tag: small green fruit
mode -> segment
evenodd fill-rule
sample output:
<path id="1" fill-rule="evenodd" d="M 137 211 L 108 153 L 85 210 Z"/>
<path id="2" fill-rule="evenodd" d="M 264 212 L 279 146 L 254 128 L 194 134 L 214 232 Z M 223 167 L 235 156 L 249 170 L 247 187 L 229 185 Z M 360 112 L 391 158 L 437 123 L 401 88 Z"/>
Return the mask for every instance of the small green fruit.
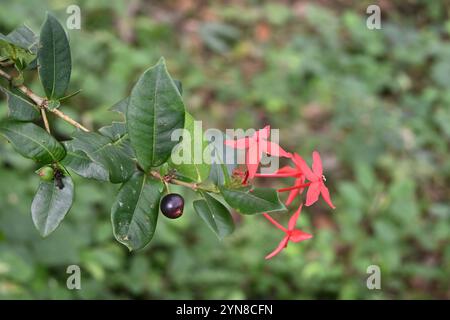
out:
<path id="1" fill-rule="evenodd" d="M 38 171 L 38 174 L 43 181 L 52 181 L 54 177 L 54 170 L 50 167 L 47 166 L 42 168 Z"/>

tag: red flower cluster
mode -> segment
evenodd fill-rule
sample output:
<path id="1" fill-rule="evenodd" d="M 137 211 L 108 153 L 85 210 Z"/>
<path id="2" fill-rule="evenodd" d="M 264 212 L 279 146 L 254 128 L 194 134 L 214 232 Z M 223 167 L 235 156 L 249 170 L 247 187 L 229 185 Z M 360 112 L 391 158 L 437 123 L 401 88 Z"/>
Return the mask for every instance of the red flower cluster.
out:
<path id="1" fill-rule="evenodd" d="M 246 150 L 246 166 L 247 170 L 243 183 L 247 184 L 247 179 L 251 179 L 255 177 L 295 178 L 294 185 L 290 187 L 279 189 L 278 192 L 289 192 L 286 204 L 288 207 L 307 187 L 306 200 L 305 205 L 310 206 L 318 201 L 320 195 L 328 205 L 334 209 L 335 207 L 331 200 L 328 188 L 324 185 L 326 180 L 323 171 L 322 161 L 318 152 L 314 150 L 313 155 L 312 171 L 304 159 L 296 153 L 292 154 L 285 151 L 278 144 L 268 141 L 271 127 L 267 126 L 257 132 L 251 137 L 235 140 L 226 140 L 225 144 L 233 148 Z M 295 242 L 299 242 L 312 238 L 311 234 L 305 232 L 294 228 L 299 217 L 303 205 L 302 203 L 295 213 L 291 216 L 287 229 L 282 226 L 267 213 L 263 214 L 272 224 L 285 233 L 285 236 L 274 251 L 265 257 L 270 259 L 287 247 L 289 241 Z M 281 168 L 272 174 L 258 174 L 257 170 L 263 154 L 287 158 L 291 159 L 295 167 L 287 166 Z"/>

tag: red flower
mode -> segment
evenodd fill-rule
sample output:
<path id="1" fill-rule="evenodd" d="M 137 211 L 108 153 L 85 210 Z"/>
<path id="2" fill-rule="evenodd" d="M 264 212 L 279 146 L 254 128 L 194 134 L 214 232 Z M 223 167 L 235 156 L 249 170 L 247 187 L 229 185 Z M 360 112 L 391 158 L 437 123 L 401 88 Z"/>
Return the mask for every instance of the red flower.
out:
<path id="1" fill-rule="evenodd" d="M 296 168 L 294 168 L 287 166 L 281 168 L 273 174 L 256 174 L 257 177 L 295 177 L 294 186 L 287 188 L 279 189 L 278 192 L 290 191 L 289 195 L 286 201 L 286 205 L 290 205 L 297 196 L 303 192 L 305 186 L 305 176 L 298 165 L 296 165 Z M 293 154 L 292 158 L 301 157 L 297 154 Z"/>
<path id="2" fill-rule="evenodd" d="M 262 129 L 258 130 L 252 137 L 246 137 L 241 139 L 235 140 L 226 140 L 225 145 L 238 149 L 246 149 L 246 164 L 249 175 L 248 178 L 252 179 L 255 175 L 262 157 L 263 153 L 274 156 L 283 157 L 290 157 L 290 154 L 285 151 L 277 144 L 273 142 L 267 141 L 270 133 L 270 126 L 267 126 Z"/>
<path id="3" fill-rule="evenodd" d="M 297 209 L 297 210 L 292 216 L 289 220 L 288 229 L 285 228 L 265 212 L 264 215 L 271 223 L 286 234 L 285 236 L 276 249 L 266 256 L 266 259 L 271 259 L 279 253 L 285 248 L 287 247 L 289 241 L 296 242 L 300 242 L 312 238 L 312 235 L 298 229 L 295 229 L 295 225 L 297 222 L 299 216 L 302 209 L 302 205 Z"/>
<path id="4" fill-rule="evenodd" d="M 312 238 L 312 235 L 295 228 L 296 223 L 299 217 L 302 208 L 302 204 L 298 209 L 292 216 L 289 221 L 288 226 L 288 230 L 282 226 L 275 220 L 271 217 L 267 213 L 263 214 L 271 223 L 281 230 L 286 234 L 276 249 L 265 257 L 265 259 L 270 259 L 287 247 L 289 241 L 296 242 L 300 242 Z"/>
<path id="5" fill-rule="evenodd" d="M 313 153 L 313 160 L 312 171 L 308 166 L 306 162 L 300 157 L 293 158 L 293 160 L 296 164 L 296 166 L 300 167 L 306 178 L 306 179 L 310 181 L 309 186 L 307 193 L 305 206 L 309 206 L 315 203 L 318 199 L 320 194 L 327 203 L 330 207 L 334 209 L 335 207 L 331 200 L 328 188 L 325 186 L 324 182 L 326 180 L 323 174 L 322 162 L 319 154 L 316 150 Z"/>

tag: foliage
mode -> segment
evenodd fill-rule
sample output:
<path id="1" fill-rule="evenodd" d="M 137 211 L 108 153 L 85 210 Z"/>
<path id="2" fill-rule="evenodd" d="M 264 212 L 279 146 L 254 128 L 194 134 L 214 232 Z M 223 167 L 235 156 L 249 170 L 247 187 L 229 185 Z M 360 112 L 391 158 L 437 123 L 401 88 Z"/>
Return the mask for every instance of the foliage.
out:
<path id="1" fill-rule="evenodd" d="M 63 224 L 44 241 L 39 238 L 29 216 L 30 206 L 39 181 L 29 173 L 39 168 L 22 159 L 3 140 L 0 146 L 0 296 L 7 298 L 126 298 L 413 298 L 448 297 L 448 272 L 450 264 L 450 207 L 448 196 L 450 182 L 448 73 L 450 46 L 448 41 L 449 25 L 439 2 L 415 2 L 406 10 L 401 1 L 393 1 L 379 32 L 365 29 L 364 2 L 354 2 L 353 7 L 287 6 L 283 4 L 216 3 L 198 10 L 185 8 L 177 22 L 161 20 L 151 5 L 144 5 L 130 22 L 135 38 L 127 39 L 119 28 L 124 4 L 80 1 L 84 20 L 83 29 L 69 31 L 70 43 L 84 43 L 72 48 L 73 69 L 68 92 L 83 88 L 83 94 L 60 103 L 66 113 L 98 128 L 123 119 L 107 109 L 127 95 L 141 72 L 161 56 L 165 56 L 172 73 L 183 80 L 184 102 L 195 116 L 206 120 L 210 127 L 260 127 L 267 122 L 280 129 L 283 142 L 292 149 L 307 155 L 318 144 L 328 169 L 327 181 L 337 208 L 331 218 L 320 205 L 303 216 L 303 227 L 313 231 L 314 241 L 288 248 L 282 259 L 263 263 L 260 256 L 270 251 L 278 235 L 266 230 L 267 221 L 241 216 L 236 220 L 239 227 L 228 239 L 218 243 L 209 228 L 198 223 L 199 219 L 192 207 L 188 207 L 177 225 L 160 219 L 151 246 L 134 255 L 113 243 L 109 212 L 118 186 L 73 177 L 78 197 Z M 25 22 L 37 30 L 46 9 L 56 10 L 42 1 L 42 8 L 24 1 L 5 1 L 0 12 L 0 28 L 6 33 Z M 109 179 L 114 171 L 106 164 L 92 166 L 92 154 L 73 149 L 80 161 L 72 170 Z M 192 20 L 203 26 L 206 12 L 213 12 L 217 21 L 241 32 L 227 30 L 191 33 Z M 82 291 L 68 291 L 65 286 L 67 264 L 79 264 L 83 271 Z M 380 265 L 382 272 L 382 291 L 370 291 L 365 287 L 366 267 L 372 264 Z M 73 128 L 55 119 L 55 129 L 64 138 L 70 136 Z M 197 196 L 186 190 L 183 197 L 192 202 Z M 160 11 L 172 12 L 171 4 L 161 4 Z M 5 99 L 0 110 L 5 117 L 9 113 Z M 405 12 L 421 12 L 421 22 Z M 217 41 L 204 39 L 205 35 L 226 42 L 212 47 Z M 31 63 L 29 57 L 20 58 L 24 65 Z M 42 92 L 36 79 L 33 89 Z M 98 133 L 113 141 L 114 137 Z M 33 118 L 32 110 L 26 117 Z"/>
<path id="2" fill-rule="evenodd" d="M 14 54 L 3 51 L 1 76 L 9 82 L 8 88 L 2 88 L 7 97 L 10 117 L 0 123 L 0 132 L 22 156 L 45 166 L 38 171 L 41 181 L 31 206 L 33 222 L 42 236 L 47 237 L 58 227 L 72 206 L 75 190 L 71 174 L 72 170 L 81 177 L 122 184 L 111 210 L 111 218 L 114 234 L 117 240 L 127 246 L 130 251 L 144 248 L 152 239 L 156 229 L 161 197 L 164 192 L 163 183 L 169 189 L 168 183 L 178 184 L 196 191 L 206 201 L 197 202 L 196 207 L 203 219 L 220 238 L 234 230 L 234 223 L 227 208 L 207 194 L 211 192 L 224 199 L 230 207 L 243 214 L 252 214 L 287 210 L 280 201 L 276 189 L 258 188 L 248 184 L 247 179 L 241 184 L 238 178 L 231 179 L 226 167 L 222 173 L 226 177 L 224 185 L 209 181 L 210 165 L 202 159 L 202 169 L 192 161 L 184 163 L 179 175 L 175 163 L 169 160 L 174 149 L 182 153 L 191 153 L 193 147 L 186 145 L 186 140 L 194 145 L 195 122 L 193 116 L 186 114 L 182 96 L 182 86 L 179 80 L 174 81 L 168 72 L 164 58 L 160 58 L 157 64 L 147 69 L 134 85 L 128 98 L 123 99 L 113 109 L 125 115 L 125 122 L 114 122 L 110 125 L 100 128 L 98 132 L 91 132 L 82 125 L 60 111 L 56 112 L 62 101 L 74 95 L 65 96 L 70 80 L 72 69 L 70 46 L 65 30 L 56 18 L 48 13 L 38 39 L 36 53 L 13 37 L 3 36 L 2 40 L 15 51 L 26 48 L 28 54 L 36 55 L 39 78 L 45 92 L 46 98 L 40 97 L 23 83 L 17 84 L 12 80 L 18 77 L 24 79 L 23 61 L 16 61 Z M 70 140 L 58 141 L 51 129 L 46 112 L 53 112 L 60 118 L 80 129 L 72 134 Z M 265 146 L 269 135 L 269 126 L 255 134 L 251 146 L 257 153 L 268 150 L 259 147 L 258 134 L 264 134 Z M 206 141 L 200 129 L 202 145 L 200 149 L 202 158 L 205 151 L 210 153 L 206 160 L 212 160 L 214 148 L 203 148 Z M 182 135 L 184 141 L 180 144 L 173 136 L 180 129 L 186 129 Z M 246 162 L 247 168 L 253 167 L 252 179 L 260 162 L 261 154 L 256 164 Z M 279 156 L 277 149 L 282 150 L 277 144 L 271 142 L 272 154 Z M 40 110 L 42 119 L 35 119 L 29 110 Z M 19 75 L 8 74 L 5 67 L 14 68 L 19 71 Z M 183 197 L 179 196 L 181 200 L 178 214 L 182 214 L 184 207 Z M 218 230 L 215 216 L 220 217 L 220 226 L 226 233 Z M 45 130 L 32 120 L 42 120 Z M 171 213 L 162 210 L 164 199 L 161 203 L 161 210 L 166 216 Z M 13 94 L 11 90 L 18 91 L 23 97 Z M 291 156 L 283 150 L 285 158 Z M 219 147 L 215 141 L 211 141 L 214 146 Z M 22 26 L 15 32 L 20 34 Z M 190 154 L 187 160 L 194 160 Z M 222 167 L 226 163 L 218 162 Z"/>

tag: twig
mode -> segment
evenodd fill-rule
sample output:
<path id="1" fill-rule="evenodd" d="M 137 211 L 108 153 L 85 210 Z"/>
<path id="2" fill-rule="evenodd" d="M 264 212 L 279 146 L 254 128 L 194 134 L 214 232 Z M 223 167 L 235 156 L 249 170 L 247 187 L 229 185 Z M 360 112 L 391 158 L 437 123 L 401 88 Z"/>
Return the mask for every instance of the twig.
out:
<path id="1" fill-rule="evenodd" d="M 50 133 L 50 128 L 48 120 L 46 113 L 46 110 L 43 108 L 39 109 L 41 110 L 41 114 L 44 124 L 46 130 L 50 135 L 51 131 Z"/>
<path id="2" fill-rule="evenodd" d="M 74 126 L 86 132 L 90 131 L 82 125 L 65 114 L 57 109 L 50 109 L 48 106 L 48 100 L 37 95 L 30 89 L 24 85 L 21 85 L 16 87 L 21 91 L 40 107 L 42 116 L 46 130 L 50 133 L 50 129 L 46 113 L 46 111 L 52 112 L 53 114 Z M 209 192 L 219 192 L 213 189 L 201 186 L 196 183 L 190 183 L 179 180 L 172 177 L 168 175 L 166 176 L 162 176 L 156 171 L 150 171 L 150 175 L 155 178 L 163 181 L 169 183 L 186 187 L 191 189 L 195 191 L 199 190 L 203 190 Z M 4 78 L 9 81 L 12 81 L 12 76 L 0 69 L 0 76 Z"/>
<path id="3" fill-rule="evenodd" d="M 56 115 L 58 117 L 69 123 L 74 126 L 85 132 L 89 132 L 89 130 L 85 127 L 65 114 L 59 110 L 57 109 L 49 109 L 49 111 Z"/>
<path id="4" fill-rule="evenodd" d="M 166 176 L 162 176 L 156 171 L 150 171 L 150 175 L 157 179 L 173 184 L 187 187 L 192 189 L 195 191 L 200 188 L 199 187 L 198 184 L 194 183 L 190 183 L 182 181 Z"/>
<path id="5" fill-rule="evenodd" d="M 12 80 L 12 76 L 11 76 L 7 73 L 0 69 L 0 76 L 1 76 L 7 80 L 10 81 Z"/>
<path id="6" fill-rule="evenodd" d="M 69 123 L 74 126 L 86 132 L 89 132 L 89 130 L 81 124 L 76 121 L 61 111 L 57 109 L 50 109 L 48 106 L 48 100 L 37 95 L 30 89 L 24 85 L 17 86 L 17 88 L 34 102 L 37 106 L 53 113 L 58 117 Z M 12 81 L 12 76 L 0 69 L 0 76 L 4 78 L 9 81 Z M 45 119 L 44 122 L 45 124 Z"/>
<path id="7" fill-rule="evenodd" d="M 13 61 L 1 61 L 0 64 L 0 66 L 5 67 L 9 67 L 15 64 L 14 63 Z"/>

